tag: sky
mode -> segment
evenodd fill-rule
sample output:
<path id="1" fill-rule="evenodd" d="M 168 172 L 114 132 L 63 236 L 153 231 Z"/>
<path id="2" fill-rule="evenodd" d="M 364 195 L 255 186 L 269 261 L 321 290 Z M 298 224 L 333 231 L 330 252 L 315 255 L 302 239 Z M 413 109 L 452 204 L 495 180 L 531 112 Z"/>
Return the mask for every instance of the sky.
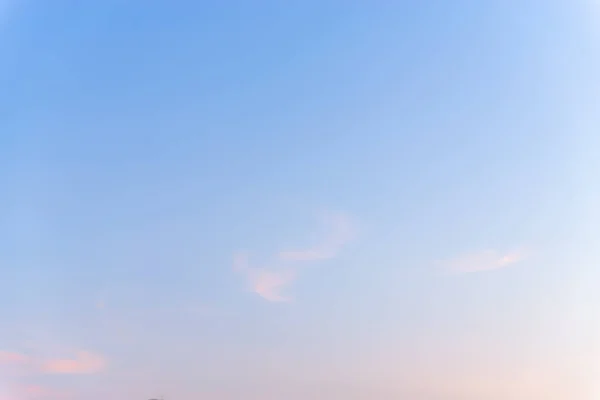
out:
<path id="1" fill-rule="evenodd" d="M 594 0 L 270 1 L 0 0 L 0 400 L 98 400 L 102 399 L 229 400 L 365 400 L 595 400 L 600 398 L 600 245 L 600 156 L 600 3 Z"/>

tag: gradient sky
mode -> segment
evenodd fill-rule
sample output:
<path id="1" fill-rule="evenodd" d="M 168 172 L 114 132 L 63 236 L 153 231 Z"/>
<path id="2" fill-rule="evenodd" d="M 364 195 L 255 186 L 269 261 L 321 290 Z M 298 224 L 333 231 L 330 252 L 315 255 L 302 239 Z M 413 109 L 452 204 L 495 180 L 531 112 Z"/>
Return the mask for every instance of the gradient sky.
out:
<path id="1" fill-rule="evenodd" d="M 164 396 L 166 400 L 399 400 L 598 400 L 600 394 L 600 117 L 600 3 L 591 0 L 274 1 L 0 0 L 0 400 L 130 400 Z"/>

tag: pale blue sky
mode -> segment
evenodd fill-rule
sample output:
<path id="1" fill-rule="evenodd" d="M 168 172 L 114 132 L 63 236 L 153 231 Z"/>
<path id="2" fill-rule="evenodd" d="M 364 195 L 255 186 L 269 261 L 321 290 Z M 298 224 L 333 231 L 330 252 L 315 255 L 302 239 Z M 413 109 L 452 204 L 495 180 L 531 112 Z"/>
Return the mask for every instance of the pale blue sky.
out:
<path id="1" fill-rule="evenodd" d="M 81 1 L 0 0 L 0 299 L 0 400 L 59 399 L 145 399 L 162 395 L 167 399 L 376 399 L 451 400 L 490 399 L 592 400 L 597 392 L 600 322 L 594 282 L 598 282 L 600 202 L 600 7 L 591 0 L 487 0 L 366 2 L 319 1 Z"/>

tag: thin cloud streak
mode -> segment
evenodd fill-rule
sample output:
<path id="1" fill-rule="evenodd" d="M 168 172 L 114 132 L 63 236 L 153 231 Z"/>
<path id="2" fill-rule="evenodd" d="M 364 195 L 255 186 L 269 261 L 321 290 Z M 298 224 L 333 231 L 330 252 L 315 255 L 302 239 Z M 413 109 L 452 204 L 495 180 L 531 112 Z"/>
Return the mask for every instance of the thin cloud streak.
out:
<path id="1" fill-rule="evenodd" d="M 354 225 L 348 216 L 340 213 L 334 214 L 331 213 L 324 216 L 324 224 L 327 233 L 320 243 L 316 244 L 314 247 L 301 250 L 291 250 L 283 251 L 278 254 L 278 258 L 283 261 L 304 262 L 332 259 L 337 256 L 343 247 L 355 237 L 356 231 Z"/>
<path id="2" fill-rule="evenodd" d="M 56 390 L 51 388 L 38 385 L 28 385 L 17 391 L 20 393 L 20 396 L 26 399 L 37 400 L 64 400 L 69 399 L 73 397 L 72 393 L 67 391 Z"/>
<path id="3" fill-rule="evenodd" d="M 437 264 L 440 268 L 442 273 L 449 274 L 459 274 L 479 272 L 490 271 L 505 268 L 511 266 L 524 260 L 526 256 L 525 252 L 521 250 L 507 253 L 501 253 L 495 250 L 486 250 L 462 255 L 456 258 L 437 262 Z"/>
<path id="4" fill-rule="evenodd" d="M 74 359 L 56 359 L 45 362 L 42 366 L 42 371 L 48 374 L 92 374 L 100 372 L 106 368 L 107 363 L 103 356 L 93 353 L 85 351 L 79 351 Z"/>
<path id="5" fill-rule="evenodd" d="M 38 359 L 22 353 L 12 352 L 0 351 L 0 367 L 20 370 L 29 374 L 51 374 L 56 375 L 93 374 L 103 371 L 107 366 L 107 360 L 101 355 L 86 351 L 78 351 L 74 359 Z"/>

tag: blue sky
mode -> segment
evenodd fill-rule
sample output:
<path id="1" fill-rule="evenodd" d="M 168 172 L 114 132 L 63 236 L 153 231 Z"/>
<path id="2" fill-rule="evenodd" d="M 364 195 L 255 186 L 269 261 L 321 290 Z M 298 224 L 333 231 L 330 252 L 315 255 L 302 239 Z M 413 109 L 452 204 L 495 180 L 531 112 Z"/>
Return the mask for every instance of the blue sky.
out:
<path id="1" fill-rule="evenodd" d="M 395 399 L 408 396 L 414 400 L 497 399 L 592 400 L 597 394 L 600 321 L 595 312 L 600 301 L 593 284 L 598 278 L 599 170 L 600 6 L 592 0 L 530 0 L 354 2 L 77 1 L 0 0 L 0 309 L 0 400 L 133 398 L 200 399 Z"/>

